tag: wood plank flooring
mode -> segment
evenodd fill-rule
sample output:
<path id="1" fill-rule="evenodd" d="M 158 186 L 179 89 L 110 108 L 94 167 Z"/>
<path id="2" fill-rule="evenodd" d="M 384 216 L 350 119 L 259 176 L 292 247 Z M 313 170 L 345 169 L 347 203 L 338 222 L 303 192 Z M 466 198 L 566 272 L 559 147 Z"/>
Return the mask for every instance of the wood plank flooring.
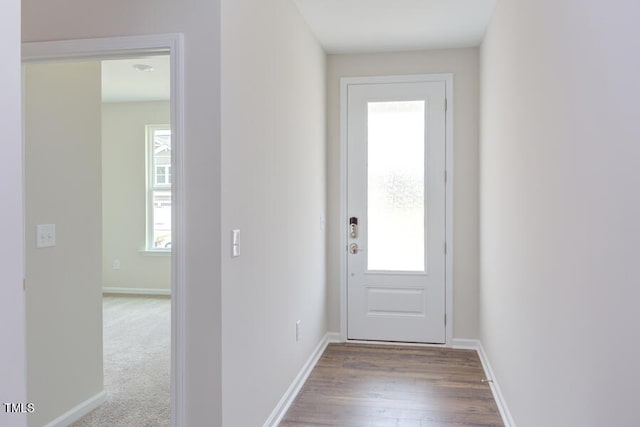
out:
<path id="1" fill-rule="evenodd" d="M 445 427 L 463 426 L 504 427 L 489 386 L 481 381 L 485 376 L 481 363 L 475 351 L 430 347 L 416 347 L 352 344 L 329 345 L 281 423 L 279 427 L 311 427 L 318 426 L 351 427 Z"/>

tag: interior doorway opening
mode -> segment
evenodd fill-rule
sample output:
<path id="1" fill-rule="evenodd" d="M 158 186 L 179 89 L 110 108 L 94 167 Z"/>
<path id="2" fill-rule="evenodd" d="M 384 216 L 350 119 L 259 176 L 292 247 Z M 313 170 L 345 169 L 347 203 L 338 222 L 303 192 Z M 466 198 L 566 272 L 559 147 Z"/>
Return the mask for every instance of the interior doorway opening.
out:
<path id="1" fill-rule="evenodd" d="M 110 294 L 132 293 L 138 300 L 150 297 L 166 299 L 166 359 L 164 404 L 166 408 L 163 425 L 180 425 L 182 365 L 181 303 L 180 210 L 182 169 L 178 164 L 182 123 L 180 35 L 36 43 L 23 45 L 25 108 L 25 241 L 27 309 L 27 369 L 29 397 L 40 409 L 29 415 L 29 425 L 71 425 L 105 402 L 107 396 L 102 381 L 102 289 Z M 160 60 L 170 77 L 166 79 L 168 99 L 120 100 L 103 103 L 103 65 L 115 61 L 132 60 L 144 66 L 145 61 Z M 142 126 L 141 155 L 108 154 L 103 143 L 104 113 L 116 104 L 163 104 L 164 118 L 151 120 Z M 110 191 L 121 201 L 133 201 L 133 191 L 126 195 L 127 187 L 136 187 L 137 214 L 131 215 L 132 207 L 122 209 L 141 226 L 142 244 L 136 245 L 134 253 L 146 263 L 136 270 L 123 254 L 115 256 L 109 245 L 130 235 L 123 224 L 107 223 L 125 217 L 110 209 L 104 198 Z M 112 275 L 128 269 L 134 276 L 145 270 L 157 275 L 144 284 L 139 280 L 120 287 Z M 126 185 L 124 162 L 135 163 L 135 157 L 142 160 L 135 170 L 137 185 Z M 33 73 L 45 72 L 45 68 L 54 68 L 54 74 L 40 79 L 40 85 L 31 85 Z M 101 160 L 110 155 L 119 160 L 116 165 L 105 168 Z M 102 188 L 110 181 L 124 183 L 122 188 Z M 149 132 L 149 127 L 159 125 L 164 128 L 162 133 Z M 131 66 L 134 72 L 148 75 L 154 72 Z M 106 169 L 111 169 L 112 179 L 105 179 Z M 110 128 L 122 130 L 123 126 L 111 123 Z M 41 96 L 47 85 L 51 92 Z M 157 157 L 148 156 L 159 148 Z M 148 268 L 154 263 L 165 267 Z M 40 244 L 40 237 L 51 240 Z M 134 117 L 121 111 L 120 116 Z"/>

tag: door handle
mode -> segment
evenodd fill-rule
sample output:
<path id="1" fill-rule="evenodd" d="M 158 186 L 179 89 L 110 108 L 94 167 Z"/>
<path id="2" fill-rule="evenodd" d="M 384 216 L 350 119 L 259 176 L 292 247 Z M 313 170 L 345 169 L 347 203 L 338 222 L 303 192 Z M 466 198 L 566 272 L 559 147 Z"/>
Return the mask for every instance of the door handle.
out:
<path id="1" fill-rule="evenodd" d="M 363 250 L 359 248 L 357 243 L 351 243 L 349 246 L 349 251 L 350 253 L 355 255 L 356 254 L 360 251 L 362 251 Z"/>

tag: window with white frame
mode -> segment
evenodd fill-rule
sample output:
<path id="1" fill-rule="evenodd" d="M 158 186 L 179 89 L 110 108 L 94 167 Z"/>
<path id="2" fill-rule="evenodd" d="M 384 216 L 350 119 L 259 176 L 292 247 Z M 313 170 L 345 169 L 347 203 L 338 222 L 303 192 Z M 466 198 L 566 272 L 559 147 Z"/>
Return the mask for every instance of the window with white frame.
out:
<path id="1" fill-rule="evenodd" d="M 171 188 L 172 180 L 171 160 L 172 156 L 171 143 L 171 131 L 169 125 L 146 125 L 147 175 L 147 251 L 170 251 L 172 242 L 171 218 L 172 206 L 172 192 Z"/>

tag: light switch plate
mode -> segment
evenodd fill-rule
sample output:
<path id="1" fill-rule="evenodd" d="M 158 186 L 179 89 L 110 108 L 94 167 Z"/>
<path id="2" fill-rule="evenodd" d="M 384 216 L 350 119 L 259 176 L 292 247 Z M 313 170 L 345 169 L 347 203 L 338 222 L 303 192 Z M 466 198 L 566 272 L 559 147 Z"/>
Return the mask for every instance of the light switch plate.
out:
<path id="1" fill-rule="evenodd" d="M 232 257 L 236 257 L 240 256 L 240 231 L 239 229 L 235 229 L 233 230 L 232 231 Z"/>
<path id="2" fill-rule="evenodd" d="M 36 247 L 39 248 L 51 247 L 55 246 L 56 242 L 55 224 L 38 224 L 36 234 L 37 239 L 36 243 Z"/>

